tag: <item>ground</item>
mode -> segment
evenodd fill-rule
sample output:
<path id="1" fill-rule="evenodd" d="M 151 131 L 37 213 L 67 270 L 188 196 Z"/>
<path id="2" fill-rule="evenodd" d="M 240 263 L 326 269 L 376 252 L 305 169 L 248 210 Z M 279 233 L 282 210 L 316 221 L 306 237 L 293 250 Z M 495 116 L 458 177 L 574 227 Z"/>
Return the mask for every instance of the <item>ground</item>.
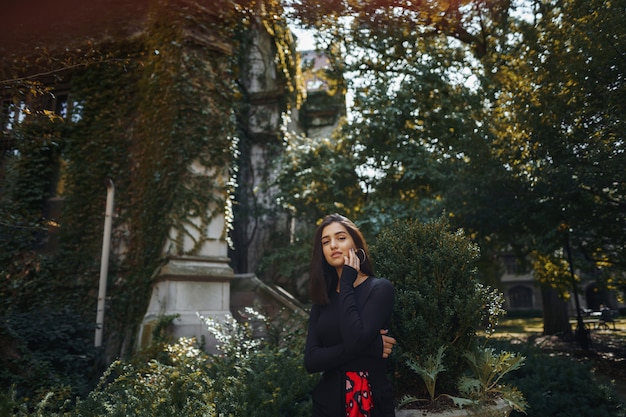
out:
<path id="1" fill-rule="evenodd" d="M 609 381 L 613 383 L 622 400 L 626 401 L 626 322 L 623 318 L 616 323 L 616 330 L 596 329 L 590 329 L 591 347 L 588 349 L 583 349 L 573 336 L 569 337 L 545 336 L 541 334 L 543 329 L 541 319 L 503 320 L 498 327 L 495 336 L 522 340 L 535 345 L 547 354 L 567 356 L 579 361 L 591 364 L 597 378 L 604 382 Z"/>

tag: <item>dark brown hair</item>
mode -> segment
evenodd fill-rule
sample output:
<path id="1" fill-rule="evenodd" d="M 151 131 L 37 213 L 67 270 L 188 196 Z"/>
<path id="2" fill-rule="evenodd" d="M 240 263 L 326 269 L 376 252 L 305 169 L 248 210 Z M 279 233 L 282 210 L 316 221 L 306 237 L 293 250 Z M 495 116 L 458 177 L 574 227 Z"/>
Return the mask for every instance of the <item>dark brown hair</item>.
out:
<path id="1" fill-rule="evenodd" d="M 335 290 L 338 278 L 336 270 L 325 259 L 323 253 L 321 240 L 323 229 L 327 226 L 333 223 L 338 223 L 345 227 L 345 228 L 352 238 L 357 249 L 363 249 L 366 255 L 364 262 L 361 262 L 360 270 L 364 273 L 373 277 L 374 273 L 372 264 L 370 260 L 369 251 L 365 240 L 362 234 L 356 225 L 346 217 L 339 214 L 331 214 L 326 216 L 317 228 L 314 238 L 310 269 L 309 289 L 312 302 L 316 304 L 327 304 L 329 301 L 329 292 Z"/>

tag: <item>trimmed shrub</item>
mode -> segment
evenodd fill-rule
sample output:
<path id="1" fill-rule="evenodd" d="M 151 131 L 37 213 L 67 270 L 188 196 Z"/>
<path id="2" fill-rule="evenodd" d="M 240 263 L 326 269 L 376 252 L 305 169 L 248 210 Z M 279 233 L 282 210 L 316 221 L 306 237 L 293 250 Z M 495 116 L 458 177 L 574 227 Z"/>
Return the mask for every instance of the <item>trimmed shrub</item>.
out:
<path id="1" fill-rule="evenodd" d="M 415 372 L 405 366 L 407 360 L 422 362 L 435 355 L 441 347 L 445 348 L 442 363 L 445 370 L 438 375 L 436 383 L 438 392 L 457 393 L 456 383 L 468 368 L 464 355 L 477 349 L 477 331 L 483 324 L 494 325 L 503 313 L 501 295 L 478 282 L 475 264 L 480 250 L 461 231 L 451 232 L 448 223 L 443 217 L 429 224 L 413 220 L 396 222 L 390 227 L 381 231 L 376 240 L 372 251 L 378 275 L 388 278 L 394 285 L 396 292 L 396 300 L 393 316 L 392 332 L 399 342 L 395 354 L 397 391 L 412 390 L 411 395 L 421 388 L 415 382 Z M 416 397 L 427 398 L 423 388 Z"/>

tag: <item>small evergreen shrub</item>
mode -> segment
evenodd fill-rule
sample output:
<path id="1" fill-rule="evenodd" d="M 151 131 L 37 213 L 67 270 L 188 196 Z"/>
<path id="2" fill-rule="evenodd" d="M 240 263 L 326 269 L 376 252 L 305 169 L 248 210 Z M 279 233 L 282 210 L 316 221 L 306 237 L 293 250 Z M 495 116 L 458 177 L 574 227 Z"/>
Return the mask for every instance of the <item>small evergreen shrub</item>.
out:
<path id="1" fill-rule="evenodd" d="M 458 395 L 457 383 L 464 373 L 470 370 L 466 355 L 478 349 L 477 331 L 484 326 L 490 331 L 504 312 L 501 307 L 503 299 L 500 293 L 484 286 L 478 281 L 475 264 L 480 250 L 461 231 L 451 232 L 447 221 L 443 217 L 427 224 L 413 220 L 396 222 L 378 235 L 372 250 L 378 275 L 389 279 L 395 285 L 396 301 L 393 314 L 392 334 L 399 340 L 393 356 L 395 364 L 397 394 L 401 396 L 406 393 L 418 398 L 433 398 L 433 383 L 439 393 Z M 416 370 L 426 361 L 435 357 L 442 347 L 446 352 L 439 356 L 441 363 L 428 391 L 415 382 Z"/>

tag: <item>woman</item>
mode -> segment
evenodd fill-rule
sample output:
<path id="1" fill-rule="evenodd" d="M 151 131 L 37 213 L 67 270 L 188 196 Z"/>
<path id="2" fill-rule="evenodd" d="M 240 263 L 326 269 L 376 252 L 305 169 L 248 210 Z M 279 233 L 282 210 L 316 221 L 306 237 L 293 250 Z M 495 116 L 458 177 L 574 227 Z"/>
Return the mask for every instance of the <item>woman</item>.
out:
<path id="1" fill-rule="evenodd" d="M 361 233 L 352 221 L 341 215 L 335 214 L 326 217 L 316 231 L 310 270 L 310 290 L 313 303 L 310 315 L 305 351 L 305 367 L 309 373 L 324 372 L 313 392 L 313 417 L 341 417 L 348 416 L 391 417 L 395 415 L 391 383 L 387 379 L 387 359 L 396 341 L 387 335 L 394 303 L 394 288 L 388 280 L 374 277 L 366 243 Z"/>

